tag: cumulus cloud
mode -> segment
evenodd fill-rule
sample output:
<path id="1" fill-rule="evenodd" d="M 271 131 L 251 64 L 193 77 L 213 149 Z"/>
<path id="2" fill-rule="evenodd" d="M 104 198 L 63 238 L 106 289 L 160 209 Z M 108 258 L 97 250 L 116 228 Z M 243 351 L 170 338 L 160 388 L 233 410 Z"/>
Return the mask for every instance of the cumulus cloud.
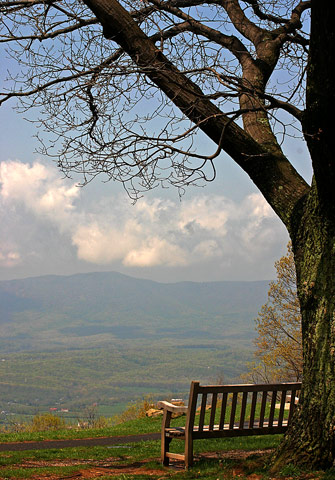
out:
<path id="1" fill-rule="evenodd" d="M 72 237 L 72 243 L 77 249 L 79 258 L 89 262 L 99 264 L 112 263 L 125 257 L 130 250 L 136 246 L 136 230 L 131 230 L 127 224 L 119 228 L 111 226 L 107 227 L 97 221 L 93 221 L 86 225 L 78 225 L 74 230 Z"/>
<path id="2" fill-rule="evenodd" d="M 55 168 L 36 162 L 31 165 L 17 161 L 0 162 L 0 215 L 3 228 L 0 235 L 0 264 L 4 267 L 15 267 L 30 260 L 37 262 L 39 258 L 42 263 L 46 261 L 46 255 L 52 255 L 58 233 L 67 232 L 72 221 L 75 210 L 74 200 L 79 197 L 79 189 L 73 184 L 63 181 Z"/>
<path id="3" fill-rule="evenodd" d="M 198 268 L 215 268 L 224 275 L 246 265 L 256 265 L 270 257 L 273 263 L 273 249 L 286 239 L 283 228 L 271 209 L 260 194 L 252 193 L 240 202 L 234 202 L 224 196 L 204 193 L 185 199 L 181 202 L 168 199 L 145 197 L 132 206 L 127 197 L 120 195 L 110 195 L 90 201 L 81 202 L 82 196 L 86 195 L 85 189 L 81 190 L 72 182 L 61 178 L 55 167 L 37 162 L 31 165 L 16 161 L 9 161 L 0 163 L 0 215 L 6 226 L 6 238 L 1 238 L 0 263 L 5 267 L 14 267 L 20 263 L 25 263 L 29 257 L 43 261 L 43 256 L 54 257 L 55 264 L 60 251 L 67 260 L 74 256 L 80 261 L 91 265 L 106 266 L 122 265 L 126 268 Z"/>
<path id="4" fill-rule="evenodd" d="M 205 262 L 209 259 L 215 259 L 223 264 L 238 256 L 248 263 L 261 258 L 278 240 L 278 234 L 280 227 L 273 212 L 260 194 L 251 194 L 238 204 L 218 195 L 205 195 L 180 202 L 165 201 L 161 199 L 141 199 L 133 207 L 122 197 L 106 198 L 99 206 L 95 214 L 87 217 L 84 224 L 78 226 L 73 233 L 72 242 L 76 247 L 80 258 L 91 263 L 104 264 L 119 261 L 128 267 L 183 266 Z"/>
<path id="5" fill-rule="evenodd" d="M 4 205 L 11 205 L 15 204 L 20 205 L 34 214 L 38 217 L 50 218 L 54 222 L 58 222 L 60 226 L 70 215 L 74 208 L 73 202 L 79 195 L 79 190 L 75 184 L 67 186 L 54 168 L 46 166 L 38 162 L 31 165 L 16 161 L 9 161 L 0 163 L 0 179 L 1 189 L 0 194 Z"/>
<path id="6" fill-rule="evenodd" d="M 126 266 L 147 267 L 163 265 L 172 266 L 179 266 L 187 264 L 187 252 L 177 245 L 159 237 L 150 237 L 143 241 L 141 247 L 130 250 L 124 259 L 124 263 Z"/>
<path id="7" fill-rule="evenodd" d="M 203 196 L 192 199 L 192 201 L 185 202 L 180 211 L 180 219 L 178 223 L 179 227 L 191 231 L 200 230 L 211 232 L 216 232 L 222 235 L 226 235 L 226 223 L 230 216 L 234 215 L 235 211 L 234 204 L 223 196 L 212 195 L 210 196 Z"/>

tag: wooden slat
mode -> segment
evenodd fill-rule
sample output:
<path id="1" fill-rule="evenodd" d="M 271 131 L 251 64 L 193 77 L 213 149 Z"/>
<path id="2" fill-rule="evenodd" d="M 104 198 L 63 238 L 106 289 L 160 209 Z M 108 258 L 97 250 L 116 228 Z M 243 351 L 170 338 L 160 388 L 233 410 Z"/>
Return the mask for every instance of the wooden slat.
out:
<path id="1" fill-rule="evenodd" d="M 269 427 L 272 427 L 274 419 L 275 408 L 277 395 L 277 392 L 273 391 L 275 392 L 272 392 L 271 404 L 269 418 Z"/>
<path id="2" fill-rule="evenodd" d="M 219 428 L 221 430 L 223 429 L 223 425 L 224 425 L 226 413 L 227 399 L 227 393 L 223 393 L 222 400 L 220 417 Z"/>
<path id="3" fill-rule="evenodd" d="M 213 430 L 215 419 L 216 410 L 217 400 L 217 395 L 215 392 L 212 397 L 211 408 L 211 412 L 209 426 L 209 430 Z"/>
<path id="4" fill-rule="evenodd" d="M 286 400 L 287 391 L 283 391 L 282 393 L 280 405 L 280 408 L 278 420 L 278 425 L 281 426 L 283 421 L 284 416 L 284 412 Z"/>
<path id="5" fill-rule="evenodd" d="M 241 407 L 241 412 L 240 417 L 239 428 L 242 429 L 244 428 L 245 416 L 247 400 L 248 396 L 248 392 L 243 392 L 242 402 Z"/>
<path id="6" fill-rule="evenodd" d="M 202 397 L 201 408 L 200 412 L 199 425 L 199 431 L 201 431 L 203 430 L 205 414 L 206 412 L 207 394 L 203 394 Z"/>
<path id="7" fill-rule="evenodd" d="M 188 410 L 186 420 L 186 428 L 185 426 L 186 431 L 190 432 L 193 430 L 196 412 L 199 386 L 199 382 L 193 381 L 191 383 L 189 398 Z"/>
<path id="8" fill-rule="evenodd" d="M 174 453 L 170 452 L 166 452 L 166 457 L 178 460 L 183 460 L 181 461 L 185 460 L 185 455 L 181 454 Z"/>
<path id="9" fill-rule="evenodd" d="M 165 435 L 168 436 L 174 436 L 172 437 L 180 436 L 184 437 L 186 428 L 184 427 L 170 427 L 172 428 L 167 428 L 165 431 Z"/>
<path id="10" fill-rule="evenodd" d="M 262 427 L 263 425 L 265 412 L 267 396 L 268 392 L 267 391 L 263 391 L 262 398 L 260 414 L 259 423 L 259 427 Z"/>
<path id="11" fill-rule="evenodd" d="M 253 392 L 252 399 L 250 416 L 249 423 L 249 428 L 252 428 L 254 424 L 255 415 L 255 411 L 256 409 L 258 392 Z"/>
<path id="12" fill-rule="evenodd" d="M 231 409 L 231 413 L 230 417 L 229 428 L 232 429 L 234 428 L 235 418 L 236 406 L 237 404 L 238 392 L 234 392 L 233 395 Z"/>
<path id="13" fill-rule="evenodd" d="M 227 438 L 243 436 L 265 435 L 272 434 L 276 434 L 283 433 L 287 431 L 287 426 L 283 425 L 280 427 L 276 426 L 270 427 L 266 426 L 266 427 L 250 429 L 246 428 L 247 429 L 240 429 L 236 428 L 232 429 L 226 429 L 219 431 L 218 430 L 198 432 L 196 430 L 193 434 L 193 439 L 208 438 L 208 439 L 213 438 Z"/>
<path id="14" fill-rule="evenodd" d="M 293 389 L 297 390 L 301 390 L 301 382 L 296 383 L 288 382 L 287 383 L 269 384 L 247 384 L 225 385 L 221 385 L 199 386 L 199 393 L 205 393 L 209 394 L 216 393 L 225 393 L 223 392 L 232 393 L 236 393 L 234 392 L 242 393 L 246 391 L 249 392 L 255 392 L 253 391 L 261 392 L 265 391 L 267 392 L 289 390 Z"/>
<path id="15" fill-rule="evenodd" d="M 295 408 L 296 406 L 295 404 L 296 390 L 292 390 L 291 392 L 291 396 L 290 407 L 288 421 L 290 422 L 291 419 Z"/>

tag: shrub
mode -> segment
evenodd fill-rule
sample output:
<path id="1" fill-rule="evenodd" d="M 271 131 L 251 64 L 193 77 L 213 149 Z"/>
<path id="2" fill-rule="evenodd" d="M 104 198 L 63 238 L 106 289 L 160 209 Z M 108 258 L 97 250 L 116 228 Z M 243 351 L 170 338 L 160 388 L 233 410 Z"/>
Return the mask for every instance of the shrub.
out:
<path id="1" fill-rule="evenodd" d="M 40 431 L 51 430 L 56 430 L 61 429 L 66 427 L 65 421 L 57 416 L 49 413 L 45 413 L 41 414 L 38 414 L 33 417 L 31 425 L 27 429 L 34 432 Z"/>

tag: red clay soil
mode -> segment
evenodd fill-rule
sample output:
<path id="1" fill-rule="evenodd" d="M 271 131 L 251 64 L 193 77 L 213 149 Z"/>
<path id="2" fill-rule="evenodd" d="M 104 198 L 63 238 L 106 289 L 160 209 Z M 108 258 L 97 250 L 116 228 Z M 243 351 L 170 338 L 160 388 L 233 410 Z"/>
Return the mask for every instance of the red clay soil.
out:
<path id="1" fill-rule="evenodd" d="M 171 472 L 158 469 L 148 468 L 144 467 L 146 462 L 139 462 L 129 465 L 115 465 L 115 461 L 120 460 L 116 458 L 111 458 L 101 462 L 85 461 L 86 460 L 79 461 L 70 459 L 62 461 L 24 461 L 17 465 L 18 468 L 34 468 L 72 466 L 78 464 L 82 465 L 89 462 L 91 466 L 87 468 L 78 468 L 78 470 L 70 474 L 58 475 L 60 474 L 53 474 L 49 472 L 44 474 L 40 473 L 36 475 L 29 476 L 29 480 L 50 480 L 95 479 L 104 476 L 128 474 L 131 475 L 145 475 L 149 478 L 152 476 L 163 478 L 170 475 Z M 1 467 L 0 470 L 0 480 L 2 480 L 1 473 Z"/>
<path id="2" fill-rule="evenodd" d="M 152 468 L 152 460 L 158 460 L 157 458 L 153 459 L 149 459 L 131 464 L 115 465 L 115 463 L 120 462 L 122 458 L 114 456 L 100 461 L 90 459 L 84 460 L 63 459 L 46 461 L 40 460 L 23 460 L 16 465 L 12 465 L 12 468 L 33 468 L 74 466 L 78 465 L 78 470 L 64 475 L 48 473 L 40 473 L 29 477 L 29 480 L 94 480 L 100 477 L 112 476 L 131 475 L 136 479 L 136 475 L 142 475 L 149 479 L 154 476 L 156 480 L 165 480 L 173 478 L 178 478 L 178 473 L 184 471 L 182 463 L 173 464 L 170 468 Z M 254 473 L 246 475 L 243 462 L 252 456 L 256 463 L 263 462 L 263 456 L 267 456 L 272 450 L 266 449 L 264 450 L 242 451 L 242 450 L 222 452 L 217 452 L 201 454 L 201 458 L 214 458 L 219 459 L 228 458 L 237 461 L 232 463 L 232 468 L 225 472 L 221 478 L 227 480 L 242 478 L 249 480 L 262 480 L 264 476 Z M 295 480 L 320 480 L 320 475 L 307 473 L 298 476 Z M 281 476 L 272 478 L 272 480 L 293 480 L 293 477 Z M 1 466 L 0 469 L 0 480 L 5 480 L 1 475 Z"/>
<path id="3" fill-rule="evenodd" d="M 136 475 L 144 475 L 149 479 L 153 476 L 158 477 L 157 480 L 161 480 L 170 478 L 180 472 L 184 471 L 184 466 L 180 463 L 174 464 L 169 468 L 154 468 L 145 466 L 153 460 L 159 459 L 150 459 L 129 464 L 114 465 L 121 460 L 119 457 L 110 457 L 101 461 L 91 460 L 56 459 L 48 461 L 31 459 L 23 460 L 17 465 L 12 465 L 12 468 L 38 468 L 74 466 L 78 465 L 78 470 L 70 474 L 65 475 L 53 474 L 49 472 L 44 474 L 40 473 L 29 477 L 30 480 L 83 480 L 96 479 L 103 476 L 122 475 L 133 475 L 136 479 Z M 261 456 L 269 453 L 269 450 L 259 450 L 251 452 L 237 451 L 204 454 L 200 457 L 213 458 L 232 458 L 240 460 L 244 460 L 251 455 Z M 232 473 L 238 476 L 240 472 L 237 467 Z M 0 480 L 4 480 L 1 476 L 1 466 L 0 469 Z M 249 480 L 258 480 L 258 478 L 253 477 Z M 82 466 L 86 464 L 87 468 Z"/>

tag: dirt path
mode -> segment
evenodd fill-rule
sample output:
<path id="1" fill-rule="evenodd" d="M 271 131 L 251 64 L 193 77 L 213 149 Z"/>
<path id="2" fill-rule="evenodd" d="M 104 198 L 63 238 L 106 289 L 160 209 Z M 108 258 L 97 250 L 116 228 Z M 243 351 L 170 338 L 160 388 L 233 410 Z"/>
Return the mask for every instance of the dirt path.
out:
<path id="1" fill-rule="evenodd" d="M 76 439 L 56 440 L 36 441 L 4 443 L 0 443 L 0 451 L 17 451 L 32 450 L 47 449 L 60 448 L 84 446 L 96 446 L 115 445 L 136 442 L 151 440 L 156 440 L 160 439 L 160 433 L 152 433 L 150 434 L 124 436 L 102 437 L 94 438 Z"/>
<path id="2" fill-rule="evenodd" d="M 29 480 L 96 480 L 100 477 L 104 478 L 112 476 L 114 478 L 120 478 L 127 475 L 131 476 L 136 480 L 136 475 L 149 479 L 154 476 L 157 480 L 170 480 L 178 478 L 178 473 L 184 473 L 184 466 L 182 462 L 173 463 L 168 467 L 155 468 L 152 463 L 160 460 L 157 458 L 149 458 L 145 460 L 137 461 L 130 463 L 119 464 L 121 457 L 110 457 L 102 460 L 82 459 L 55 459 L 49 460 L 23 459 L 17 464 L 11 466 L 12 470 L 19 469 L 31 469 L 57 467 L 78 466 L 78 469 L 70 473 L 66 473 L 62 474 L 49 472 L 40 472 L 29 476 Z M 213 452 L 194 456 L 197 461 L 201 458 L 214 459 L 228 458 L 237 461 L 232 466 L 230 471 L 223 478 L 234 478 L 244 475 L 243 462 L 251 456 L 258 461 L 262 461 L 262 457 L 269 454 L 272 450 L 266 450 Z M 253 474 L 246 477 L 249 480 L 262 480 L 264 476 Z M 2 468 L 7 468 L 0 466 L 0 480 L 4 480 L 8 477 L 2 477 L 1 472 Z M 118 437 L 128 439 L 130 437 Z M 312 480 L 304 478 L 300 480 Z M 312 478 L 316 480 L 320 479 Z"/>

